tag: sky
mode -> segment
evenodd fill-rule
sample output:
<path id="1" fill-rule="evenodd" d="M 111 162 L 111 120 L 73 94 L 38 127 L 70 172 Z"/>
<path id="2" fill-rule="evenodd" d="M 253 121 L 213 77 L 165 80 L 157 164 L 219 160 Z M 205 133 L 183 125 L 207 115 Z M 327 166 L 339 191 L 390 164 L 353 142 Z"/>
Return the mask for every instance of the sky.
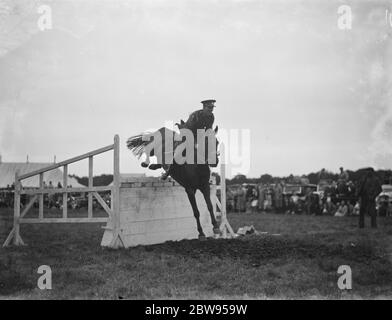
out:
<path id="1" fill-rule="evenodd" d="M 140 167 L 140 163 L 125 146 L 127 138 L 151 128 L 159 128 L 171 121 L 185 120 L 191 112 L 201 108 L 200 100 L 212 98 L 216 100 L 215 119 L 221 133 L 233 132 L 249 134 L 249 143 L 240 145 L 241 164 L 229 164 L 228 177 L 241 173 L 254 178 L 266 173 L 278 176 L 315 172 L 323 168 L 336 172 L 340 166 L 353 170 L 363 167 L 392 168 L 392 104 L 391 87 L 392 27 L 386 19 L 392 10 L 391 1 L 265 1 L 203 0 L 199 1 L 149 0 L 145 1 L 59 0 L 46 1 L 0 0 L 0 153 L 4 162 L 24 162 L 27 154 L 30 162 L 52 162 L 54 156 L 60 161 L 111 144 L 115 134 L 120 134 L 121 152 L 121 172 L 154 173 Z M 351 30 L 338 29 L 338 7 L 344 4 L 351 6 L 353 21 Z M 36 10 L 43 4 L 49 5 L 52 12 L 52 29 L 40 31 L 37 22 L 41 16 Z M 112 155 L 97 156 L 93 174 L 112 173 Z M 87 161 L 70 166 L 69 172 L 87 176 Z M 235 149 L 235 139 L 228 142 L 229 153 Z"/>

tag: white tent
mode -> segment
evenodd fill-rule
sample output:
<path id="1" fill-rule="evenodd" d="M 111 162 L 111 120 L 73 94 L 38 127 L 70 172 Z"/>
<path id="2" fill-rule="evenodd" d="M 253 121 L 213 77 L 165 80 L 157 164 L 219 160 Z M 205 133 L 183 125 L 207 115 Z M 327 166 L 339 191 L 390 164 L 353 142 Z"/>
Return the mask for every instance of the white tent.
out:
<path id="1" fill-rule="evenodd" d="M 54 164 L 52 163 L 8 163 L 0 162 L 0 188 L 5 188 L 12 185 L 15 181 L 15 174 L 18 170 L 20 175 L 24 174 L 47 167 Z M 44 173 L 44 181 L 48 186 L 50 181 L 51 181 L 54 187 L 57 187 L 59 182 L 63 186 L 63 174 L 62 169 L 58 168 Z M 28 179 L 22 180 L 23 187 L 32 188 L 39 188 L 39 174 Z M 78 183 L 76 179 L 72 177 L 68 177 L 68 186 L 77 187 L 86 187 Z"/>

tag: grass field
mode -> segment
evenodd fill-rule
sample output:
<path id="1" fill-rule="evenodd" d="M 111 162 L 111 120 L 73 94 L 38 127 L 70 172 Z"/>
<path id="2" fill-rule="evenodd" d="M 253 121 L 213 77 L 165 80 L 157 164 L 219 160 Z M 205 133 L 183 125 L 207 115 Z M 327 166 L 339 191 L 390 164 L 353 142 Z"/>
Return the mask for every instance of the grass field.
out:
<path id="1" fill-rule="evenodd" d="M 102 224 L 46 225 L 22 225 L 22 237 L 29 246 L 0 248 L 0 297 L 14 299 L 175 299 L 227 298 L 238 299 L 263 299 L 267 298 L 290 299 L 300 298 L 343 299 L 392 298 L 392 218 L 379 218 L 379 229 L 358 230 L 356 217 L 341 218 L 272 214 L 228 214 L 229 221 L 236 231 L 240 226 L 254 225 L 256 230 L 268 232 L 268 234 L 252 235 L 230 240 L 183 241 L 121 250 L 102 249 L 99 245 L 103 233 Z M 353 290 L 340 291 L 337 286 L 338 275 L 337 270 L 340 265 L 348 265 L 352 268 Z M 49 265 L 53 273 L 53 290 L 39 290 L 37 286 L 39 265 Z M 12 225 L 12 210 L 0 209 L 0 239 L 1 245 Z"/>

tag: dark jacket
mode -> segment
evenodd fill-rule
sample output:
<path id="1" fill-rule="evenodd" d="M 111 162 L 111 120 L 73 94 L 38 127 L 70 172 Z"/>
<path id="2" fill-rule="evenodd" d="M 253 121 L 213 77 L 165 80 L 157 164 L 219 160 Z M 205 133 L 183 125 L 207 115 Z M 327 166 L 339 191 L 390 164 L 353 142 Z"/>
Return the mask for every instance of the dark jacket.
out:
<path id="1" fill-rule="evenodd" d="M 375 174 L 374 171 L 369 171 L 361 181 L 359 185 L 358 191 L 357 194 L 363 201 L 374 201 L 377 196 L 379 195 L 382 190 L 380 181 L 379 180 Z"/>
<path id="2" fill-rule="evenodd" d="M 214 114 L 206 110 L 201 109 L 196 111 L 191 114 L 185 124 L 185 127 L 191 130 L 194 133 L 195 137 L 197 133 L 197 129 L 203 129 L 207 130 L 212 128 L 214 121 Z"/>

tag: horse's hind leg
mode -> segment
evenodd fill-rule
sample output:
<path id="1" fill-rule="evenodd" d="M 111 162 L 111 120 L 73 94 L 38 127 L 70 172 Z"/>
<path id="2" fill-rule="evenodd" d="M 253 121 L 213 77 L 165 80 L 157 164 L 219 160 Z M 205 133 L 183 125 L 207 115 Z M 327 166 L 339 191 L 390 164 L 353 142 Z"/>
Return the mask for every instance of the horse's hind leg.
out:
<path id="1" fill-rule="evenodd" d="M 150 157 L 146 152 L 146 158 L 141 164 L 142 167 L 147 168 L 150 164 Z"/>
<path id="2" fill-rule="evenodd" d="M 211 186 L 207 185 L 205 187 L 201 189 L 201 191 L 203 195 L 207 205 L 208 210 L 210 214 L 211 220 L 213 227 L 214 234 L 220 234 L 220 230 L 213 211 L 213 207 L 210 196 L 210 187 Z"/>
<path id="3" fill-rule="evenodd" d="M 149 169 L 154 170 L 156 170 L 162 168 L 162 165 L 160 164 L 151 164 L 149 167 Z"/>
<path id="4" fill-rule="evenodd" d="M 196 219 L 197 227 L 197 229 L 199 233 L 199 239 L 205 239 L 205 235 L 202 229 L 200 222 L 200 213 L 197 206 L 195 195 L 196 190 L 192 189 L 186 189 L 186 192 L 189 200 L 191 204 L 195 219 Z"/>

